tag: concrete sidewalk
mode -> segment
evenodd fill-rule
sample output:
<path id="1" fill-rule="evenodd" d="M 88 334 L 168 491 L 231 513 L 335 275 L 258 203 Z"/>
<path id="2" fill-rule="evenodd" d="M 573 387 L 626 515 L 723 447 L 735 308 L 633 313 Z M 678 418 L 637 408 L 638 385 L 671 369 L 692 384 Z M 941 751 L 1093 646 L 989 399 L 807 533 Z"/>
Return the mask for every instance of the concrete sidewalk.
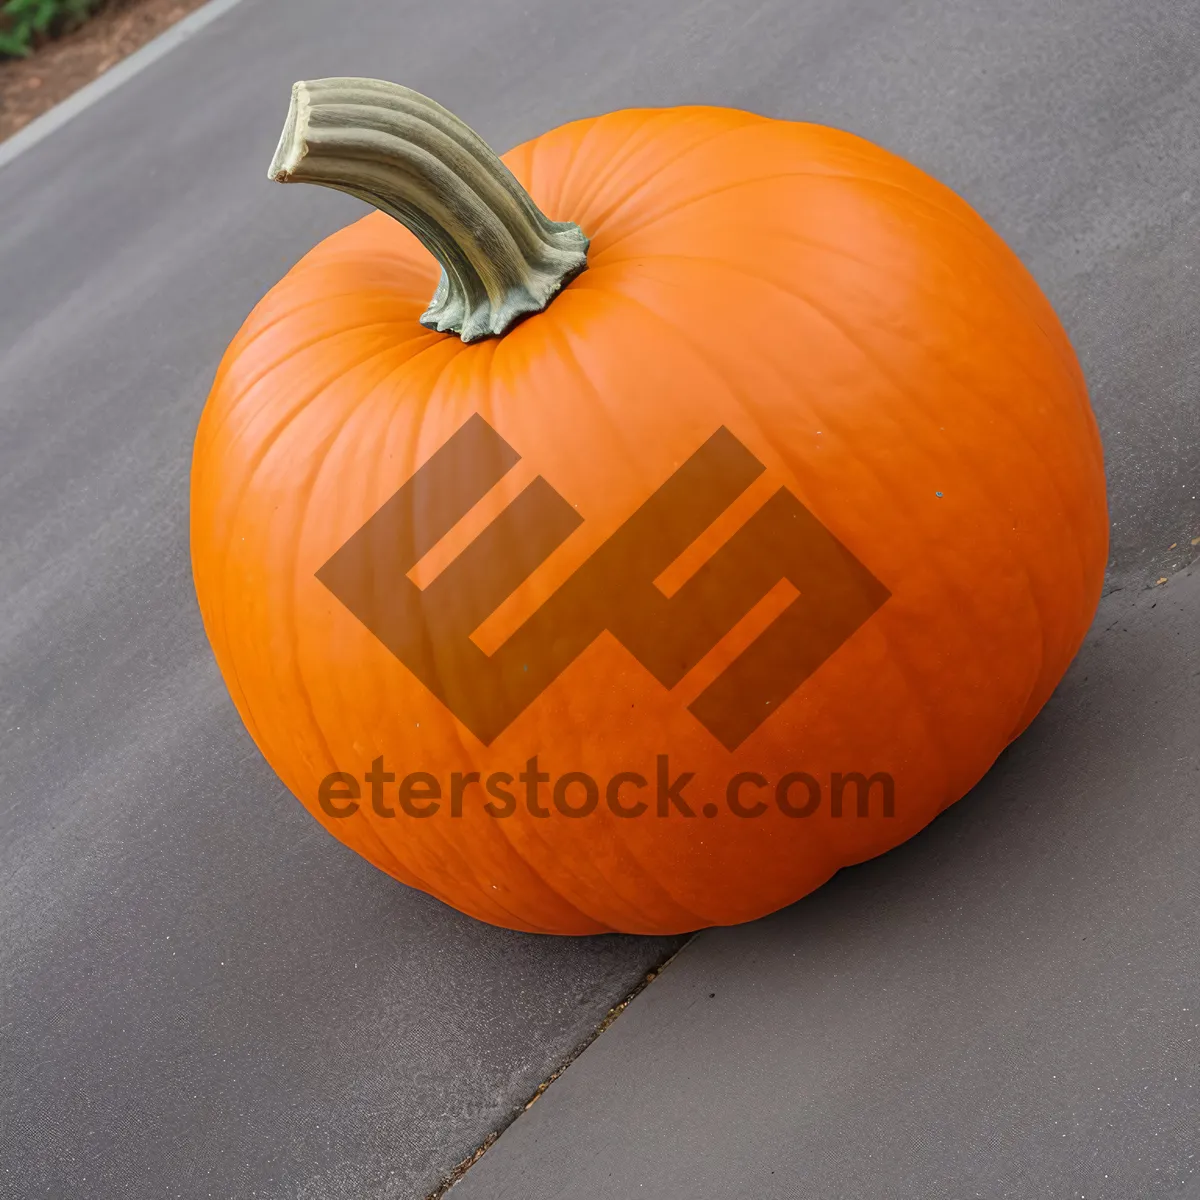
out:
<path id="1" fill-rule="evenodd" d="M 1050 294 L 1081 354 L 1106 442 L 1114 523 L 1111 591 L 1085 653 L 1045 714 L 972 796 L 900 852 L 846 874 L 796 908 L 750 927 L 701 935 L 468 1174 L 455 1195 L 622 1197 L 1168 1198 L 1195 1196 L 1197 903 L 1200 596 L 1185 566 L 1199 530 L 1200 10 L 1156 0 L 966 2 L 617 0 L 613 3 L 245 0 L 0 170 L 0 826 L 0 1194 L 17 1196 L 422 1197 L 522 1105 L 677 941 L 533 939 L 480 926 L 388 881 L 331 840 L 282 789 L 234 716 L 198 623 L 187 555 L 187 477 L 194 428 L 219 355 L 254 302 L 309 246 L 360 211 L 347 197 L 265 180 L 293 79 L 341 74 L 392 77 L 438 98 L 502 148 L 573 117 L 635 104 L 718 103 L 848 128 L 912 159 L 964 194 L 1010 241 Z"/>
<path id="2" fill-rule="evenodd" d="M 702 933 L 469 1172 L 450 1200 L 694 1200 L 826 1200 L 830 1198 L 1192 1200 L 1199 1195 L 1200 1065 L 1200 750 L 1196 712 L 1200 675 L 1200 572 L 1192 569 L 1153 593 L 1108 597 L 1093 636 L 1046 711 L 973 793 L 914 840 L 883 858 L 844 872 L 813 896 L 754 926 Z"/>

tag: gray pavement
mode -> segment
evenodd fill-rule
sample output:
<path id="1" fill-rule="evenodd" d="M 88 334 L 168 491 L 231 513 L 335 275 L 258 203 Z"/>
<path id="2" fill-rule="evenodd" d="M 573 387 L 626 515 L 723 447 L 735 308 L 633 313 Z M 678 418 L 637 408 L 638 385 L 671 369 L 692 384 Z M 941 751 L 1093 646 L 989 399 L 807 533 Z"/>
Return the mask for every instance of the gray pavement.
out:
<path id="1" fill-rule="evenodd" d="M 1195 0 L 942 1 L 844 0 L 384 3 L 379 0 L 248 0 L 0 171 L 0 979 L 0 1196 L 419 1197 L 513 1112 L 673 942 L 526 938 L 480 926 L 382 877 L 328 838 L 283 791 L 240 727 L 206 651 L 185 552 L 190 440 L 216 360 L 250 306 L 305 248 L 355 214 L 347 197 L 270 185 L 264 178 L 293 79 L 342 73 L 392 77 L 437 97 L 503 147 L 572 117 L 632 104 L 722 103 L 849 128 L 915 160 L 965 195 L 1013 243 L 1059 308 L 1089 377 L 1106 444 L 1114 523 L 1110 593 L 1085 651 L 1044 715 L 976 791 L 915 841 L 756 926 L 700 935 L 469 1172 L 456 1197 L 1010 1197 L 1195 1197 L 1197 1102 L 1200 600 L 1189 538 L 1199 535 L 1200 8 Z"/>
<path id="2" fill-rule="evenodd" d="M 1045 712 L 972 794 L 912 841 L 885 857 L 842 873 L 806 900 L 752 926 L 704 933 L 691 943 L 449 1193 L 449 1200 L 970 1200 L 1197 1200 L 1200 1141 L 1200 750 L 1196 712 L 1200 678 L 1200 571 L 1191 568 L 1155 592 L 1108 597 L 1092 638 Z"/>

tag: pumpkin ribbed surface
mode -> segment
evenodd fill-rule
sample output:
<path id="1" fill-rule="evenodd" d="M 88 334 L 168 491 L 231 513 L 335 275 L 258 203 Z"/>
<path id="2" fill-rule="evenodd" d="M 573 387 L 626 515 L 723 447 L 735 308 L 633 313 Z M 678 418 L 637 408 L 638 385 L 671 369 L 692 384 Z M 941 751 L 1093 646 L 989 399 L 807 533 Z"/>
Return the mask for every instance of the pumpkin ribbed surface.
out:
<path id="1" fill-rule="evenodd" d="M 376 212 L 315 247 L 255 308 L 223 359 L 197 433 L 192 488 L 192 553 L 203 621 L 234 702 L 262 753 L 317 821 L 384 871 L 486 921 L 530 931 L 667 933 L 752 919 L 798 899 L 839 869 L 895 847 L 969 790 L 1044 704 L 1082 641 L 1098 601 L 1108 547 L 1102 453 L 1079 364 L 1050 305 L 1011 251 L 966 203 L 911 165 L 845 132 L 711 108 L 619 112 L 565 126 L 511 151 L 504 160 L 549 218 L 576 222 L 589 238 L 588 265 L 544 309 L 498 336 L 468 344 L 418 323 L 438 280 L 438 266 L 406 228 Z M 731 749 L 688 706 L 796 593 L 771 595 L 669 688 L 606 628 L 490 740 L 476 735 L 317 575 L 419 469 L 478 417 L 520 460 L 408 575 L 426 589 L 539 477 L 576 512 L 576 525 L 474 628 L 473 643 L 492 655 L 721 429 L 761 465 L 761 473 L 657 582 L 669 596 L 783 488 L 879 583 L 881 600 L 847 638 Z M 648 812 L 628 819 L 602 801 L 584 820 L 564 816 L 541 790 L 549 816 L 533 816 L 516 781 L 516 811 L 501 820 L 483 811 L 483 786 L 467 786 L 460 816 L 449 813 L 450 773 L 518 776 L 532 757 L 552 778 L 583 771 L 604 787 L 620 771 L 642 775 Z M 426 818 L 379 816 L 364 782 L 357 812 L 333 819 L 317 803 L 321 781 L 334 771 L 364 777 L 379 756 L 390 773 L 430 773 L 443 789 L 441 810 Z M 803 820 L 779 811 L 771 790 L 784 774 L 887 773 L 894 782 L 894 813 L 831 813 L 827 800 Z M 654 811 L 662 757 L 693 813 Z M 744 803 L 768 802 L 753 818 L 729 811 L 726 784 L 745 773 Z M 496 534 L 512 560 L 525 553 L 519 523 Z"/>

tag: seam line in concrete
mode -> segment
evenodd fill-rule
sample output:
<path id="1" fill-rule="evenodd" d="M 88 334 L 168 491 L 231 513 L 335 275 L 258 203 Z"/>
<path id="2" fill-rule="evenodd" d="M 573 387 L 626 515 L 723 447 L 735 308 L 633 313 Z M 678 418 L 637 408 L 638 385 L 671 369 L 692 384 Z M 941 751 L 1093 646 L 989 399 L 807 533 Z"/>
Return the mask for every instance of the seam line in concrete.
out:
<path id="1" fill-rule="evenodd" d="M 561 1077 L 574 1062 L 617 1021 L 631 1002 L 650 986 L 695 940 L 702 929 L 689 934 L 686 941 L 647 973 L 621 1001 L 611 1008 L 597 1026 L 537 1088 L 529 1100 L 513 1111 L 496 1129 L 489 1133 L 480 1146 L 470 1155 L 457 1164 L 427 1196 L 425 1200 L 450 1200 L 449 1194 L 512 1125 L 521 1118 L 557 1079 Z"/>

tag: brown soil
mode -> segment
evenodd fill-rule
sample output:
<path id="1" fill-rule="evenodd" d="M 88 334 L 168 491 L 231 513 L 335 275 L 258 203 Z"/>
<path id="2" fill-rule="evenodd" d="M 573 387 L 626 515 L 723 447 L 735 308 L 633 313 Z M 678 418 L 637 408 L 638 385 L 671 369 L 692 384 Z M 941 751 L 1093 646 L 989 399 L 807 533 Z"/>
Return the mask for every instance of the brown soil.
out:
<path id="1" fill-rule="evenodd" d="M 205 0 L 111 0 L 76 30 L 41 46 L 28 59 L 0 59 L 0 140 L 5 139 L 92 80 L 202 4 Z"/>

